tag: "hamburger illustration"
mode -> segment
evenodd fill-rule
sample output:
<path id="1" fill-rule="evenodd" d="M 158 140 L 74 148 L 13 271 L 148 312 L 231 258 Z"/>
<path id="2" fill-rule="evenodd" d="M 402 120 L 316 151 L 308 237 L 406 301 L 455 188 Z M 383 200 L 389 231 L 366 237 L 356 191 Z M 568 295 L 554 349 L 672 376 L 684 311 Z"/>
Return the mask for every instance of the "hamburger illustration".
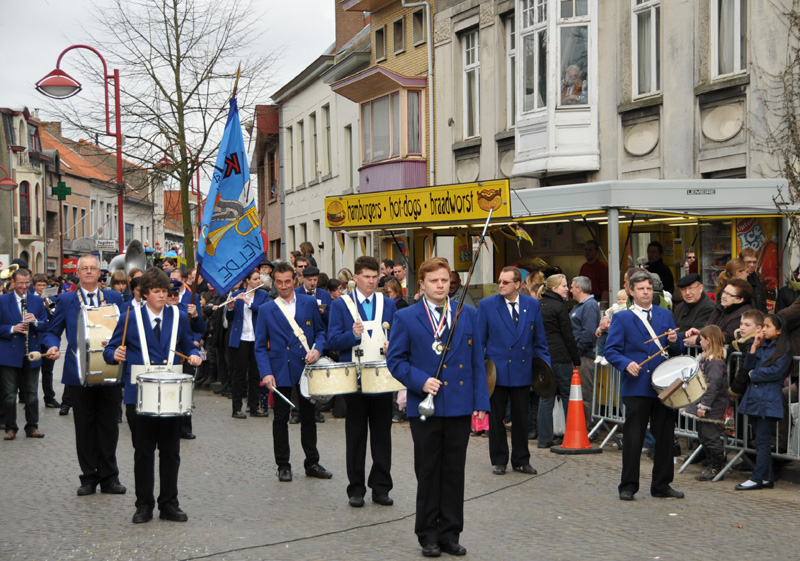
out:
<path id="1" fill-rule="evenodd" d="M 477 202 L 479 207 L 483 210 L 487 212 L 491 209 L 497 210 L 502 206 L 501 190 L 499 189 L 482 189 L 477 192 Z"/>
<path id="2" fill-rule="evenodd" d="M 345 219 L 345 214 L 344 209 L 342 205 L 339 201 L 334 201 L 327 207 L 327 218 L 328 222 L 332 225 L 337 226 L 343 223 Z"/>

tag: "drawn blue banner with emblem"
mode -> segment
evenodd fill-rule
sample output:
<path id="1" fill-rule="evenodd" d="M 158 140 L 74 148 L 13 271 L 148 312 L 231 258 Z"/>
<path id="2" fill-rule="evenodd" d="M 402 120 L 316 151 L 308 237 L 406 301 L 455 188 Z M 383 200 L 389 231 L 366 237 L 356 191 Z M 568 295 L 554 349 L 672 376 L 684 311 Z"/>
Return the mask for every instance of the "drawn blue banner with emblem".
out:
<path id="1" fill-rule="evenodd" d="M 250 177 L 236 99 L 231 99 L 229 113 L 220 146 L 210 189 L 202 220 L 200 239 L 198 243 L 197 259 L 202 276 L 220 293 L 226 293 L 256 268 L 265 257 L 265 241 L 261 231 L 259 218 L 250 186 Z"/>

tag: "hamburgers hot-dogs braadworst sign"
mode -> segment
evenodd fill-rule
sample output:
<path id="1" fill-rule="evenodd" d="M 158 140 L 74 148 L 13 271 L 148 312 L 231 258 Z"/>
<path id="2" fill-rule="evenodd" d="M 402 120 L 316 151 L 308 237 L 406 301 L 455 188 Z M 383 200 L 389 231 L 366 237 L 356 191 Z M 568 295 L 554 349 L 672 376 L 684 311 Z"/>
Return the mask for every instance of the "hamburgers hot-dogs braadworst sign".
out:
<path id="1" fill-rule="evenodd" d="M 494 209 L 493 218 L 510 218 L 509 185 L 507 179 L 475 183 L 421 188 L 325 198 L 326 226 L 333 229 L 395 227 L 403 225 L 439 224 L 449 222 L 465 223 L 473 220 L 480 222 L 484 221 L 490 209 Z"/>

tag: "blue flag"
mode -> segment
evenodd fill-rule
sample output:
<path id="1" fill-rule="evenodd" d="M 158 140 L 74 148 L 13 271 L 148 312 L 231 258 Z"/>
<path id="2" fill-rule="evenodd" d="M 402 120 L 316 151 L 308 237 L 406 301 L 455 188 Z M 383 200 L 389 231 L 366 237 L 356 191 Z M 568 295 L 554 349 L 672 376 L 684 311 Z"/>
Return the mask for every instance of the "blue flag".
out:
<path id="1" fill-rule="evenodd" d="M 200 238 L 198 242 L 197 259 L 202 276 L 220 293 L 227 293 L 241 280 L 247 277 L 265 258 L 265 242 L 249 181 L 250 177 L 236 99 L 231 99 L 229 113 L 220 146 L 211 185 L 203 215 Z"/>

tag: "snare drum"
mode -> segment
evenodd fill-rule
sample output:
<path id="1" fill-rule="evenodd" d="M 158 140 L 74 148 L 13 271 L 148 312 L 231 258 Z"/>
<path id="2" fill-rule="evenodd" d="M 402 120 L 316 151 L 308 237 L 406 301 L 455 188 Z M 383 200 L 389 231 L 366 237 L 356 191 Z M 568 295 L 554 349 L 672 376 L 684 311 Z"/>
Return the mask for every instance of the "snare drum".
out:
<path id="1" fill-rule="evenodd" d="M 707 382 L 705 376 L 701 370 L 698 361 L 692 356 L 679 356 L 667 360 L 661 364 L 654 370 L 651 380 L 652 386 L 657 392 L 661 392 L 677 380 L 683 380 L 682 387 L 665 400 L 664 404 L 672 408 L 681 408 L 698 403 L 702 398 L 707 389 Z"/>
<path id="2" fill-rule="evenodd" d="M 110 365 L 105 362 L 102 354 L 105 346 L 109 341 L 117 325 L 120 315 L 117 305 L 113 304 L 97 307 L 83 307 L 79 310 L 76 339 L 77 343 L 77 352 L 78 374 L 82 386 L 113 385 L 121 382 L 123 365 Z"/>
<path id="3" fill-rule="evenodd" d="M 361 372 L 361 389 L 363 394 L 374 394 L 394 392 L 406 389 L 403 385 L 392 376 L 384 360 L 379 362 L 370 362 L 362 363 Z"/>
<path id="4" fill-rule="evenodd" d="M 168 417 L 192 415 L 194 378 L 190 375 L 171 372 L 157 371 L 138 375 L 136 379 L 138 397 L 136 405 L 136 412 L 141 415 L 163 417 Z"/>
<path id="5" fill-rule="evenodd" d="M 316 396 L 335 395 L 351 393 L 356 393 L 358 390 L 357 371 L 354 363 L 337 363 L 326 357 L 322 357 L 316 362 L 306 366 L 303 375 L 307 382 L 307 393 L 304 397 Z M 305 382 L 301 381 L 301 389 L 304 389 Z"/>

